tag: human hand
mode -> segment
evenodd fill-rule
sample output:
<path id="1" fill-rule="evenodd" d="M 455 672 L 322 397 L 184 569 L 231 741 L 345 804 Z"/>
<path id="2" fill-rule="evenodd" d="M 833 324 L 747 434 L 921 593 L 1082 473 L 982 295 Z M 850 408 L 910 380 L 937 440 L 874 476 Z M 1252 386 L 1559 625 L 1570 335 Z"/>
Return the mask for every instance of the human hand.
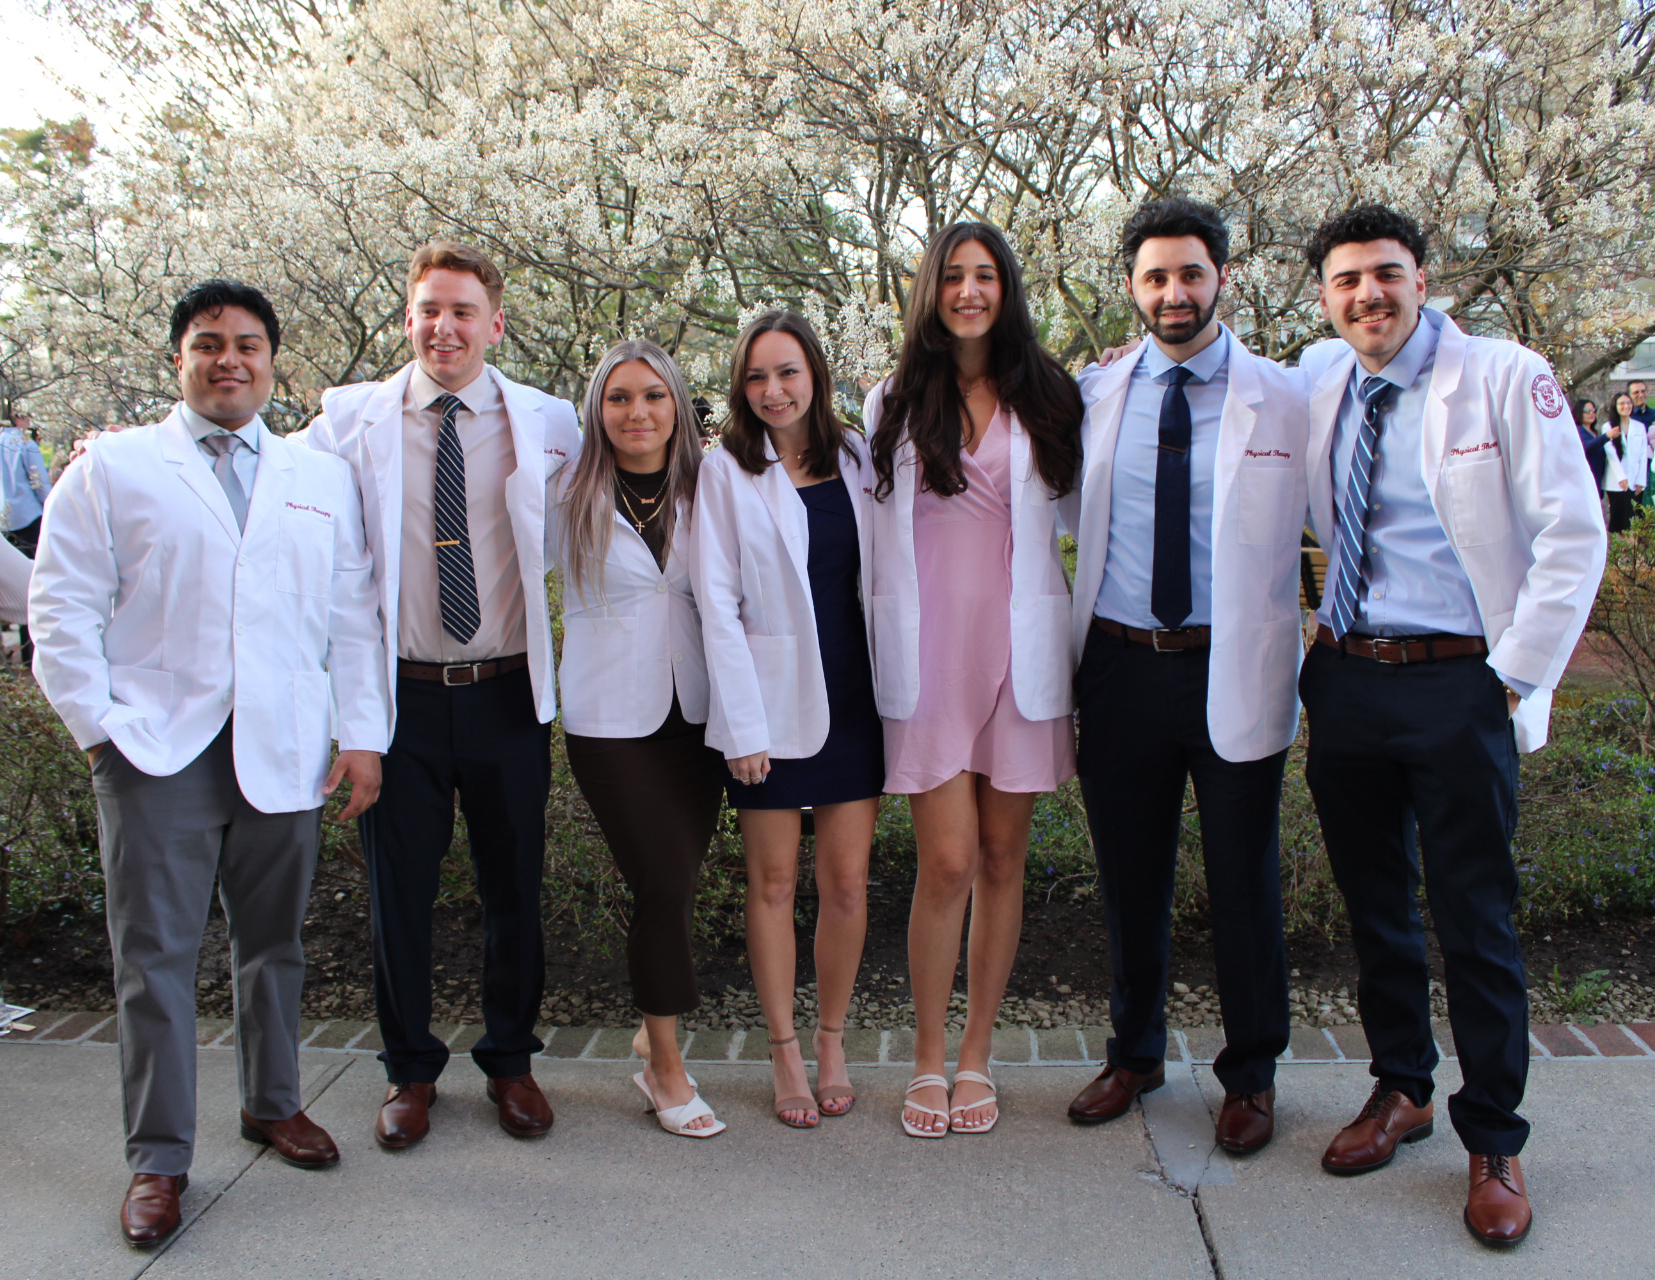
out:
<path id="1" fill-rule="evenodd" d="M 86 756 L 88 760 L 89 766 L 94 762 L 98 756 L 109 744 L 108 740 L 95 744 L 86 750 Z"/>
<path id="2" fill-rule="evenodd" d="M 1606 429 L 1605 434 L 1612 440 L 1618 438 L 1621 434 L 1621 427 L 1617 424 L 1612 424 Z"/>
<path id="3" fill-rule="evenodd" d="M 324 795 L 331 796 L 343 780 L 350 782 L 351 794 L 346 807 L 334 821 L 343 824 L 355 818 L 376 802 L 381 788 L 382 775 L 381 760 L 377 752 L 365 750 L 348 750 L 340 752 L 324 784 Z"/>
<path id="4" fill-rule="evenodd" d="M 1507 687 L 1505 691 L 1508 704 L 1508 719 L 1514 716 L 1516 710 L 1520 704 L 1521 700 L 1516 691 Z"/>
<path id="5" fill-rule="evenodd" d="M 732 776 L 739 782 L 749 785 L 761 784 L 770 772 L 769 753 L 766 751 L 728 760 L 727 764 Z"/>
<path id="6" fill-rule="evenodd" d="M 1100 368 L 1107 368 L 1112 364 L 1132 354 L 1142 343 L 1142 338 L 1135 338 L 1122 346 L 1108 348 L 1101 352 L 1095 364 Z"/>

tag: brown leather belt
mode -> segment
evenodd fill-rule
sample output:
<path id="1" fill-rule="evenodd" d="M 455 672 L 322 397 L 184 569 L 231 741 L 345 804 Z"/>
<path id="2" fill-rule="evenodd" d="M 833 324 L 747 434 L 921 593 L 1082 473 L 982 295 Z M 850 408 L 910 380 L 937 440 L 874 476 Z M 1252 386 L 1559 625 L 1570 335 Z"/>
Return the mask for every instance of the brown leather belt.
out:
<path id="1" fill-rule="evenodd" d="M 1149 646 L 1160 652 L 1184 651 L 1211 647 L 1211 626 L 1147 630 L 1135 628 L 1101 617 L 1094 617 L 1093 626 L 1106 634 L 1123 639 L 1130 643 Z"/>
<path id="2" fill-rule="evenodd" d="M 524 668 L 529 663 L 526 653 L 481 662 L 440 665 L 426 664 L 399 659 L 397 669 L 399 678 L 438 682 L 450 687 L 470 685 Z"/>
<path id="3" fill-rule="evenodd" d="M 1444 634 L 1395 638 L 1372 637 L 1347 633 L 1343 640 L 1336 640 L 1330 628 L 1318 623 L 1316 639 L 1317 643 L 1354 655 L 1389 664 L 1418 664 L 1459 657 L 1486 655 L 1489 650 L 1485 637 Z"/>

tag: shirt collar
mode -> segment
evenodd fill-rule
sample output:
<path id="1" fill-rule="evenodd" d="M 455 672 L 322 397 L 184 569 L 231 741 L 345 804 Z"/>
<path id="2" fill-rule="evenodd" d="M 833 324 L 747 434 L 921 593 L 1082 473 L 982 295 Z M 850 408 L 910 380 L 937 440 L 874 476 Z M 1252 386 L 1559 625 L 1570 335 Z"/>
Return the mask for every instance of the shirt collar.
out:
<path id="1" fill-rule="evenodd" d="M 453 393 L 467 410 L 474 414 L 478 414 L 496 406 L 500 400 L 499 392 L 487 365 L 471 383 Z M 429 409 L 442 396 L 449 393 L 432 379 L 416 361 L 411 372 L 409 384 L 409 401 L 415 409 Z"/>
<path id="2" fill-rule="evenodd" d="M 258 452 L 259 440 L 262 417 L 256 414 L 251 421 L 232 432 L 206 419 L 181 402 L 179 409 L 186 426 L 198 443 L 208 436 L 215 433 L 231 434 L 239 438 L 254 452 Z"/>
<path id="3" fill-rule="evenodd" d="M 1386 366 L 1377 375 L 1402 390 L 1408 389 L 1417 380 L 1426 361 L 1435 351 L 1440 333 L 1429 311 L 1422 308 L 1414 331 L 1403 346 Z M 1356 368 L 1358 391 L 1369 376 L 1358 360 Z"/>
<path id="4" fill-rule="evenodd" d="M 1218 337 L 1195 355 L 1183 362 L 1183 366 L 1190 374 L 1193 380 L 1202 383 L 1210 381 L 1227 363 L 1230 335 L 1226 326 L 1220 324 Z M 1143 361 L 1151 378 L 1160 379 L 1177 364 L 1151 337 Z"/>

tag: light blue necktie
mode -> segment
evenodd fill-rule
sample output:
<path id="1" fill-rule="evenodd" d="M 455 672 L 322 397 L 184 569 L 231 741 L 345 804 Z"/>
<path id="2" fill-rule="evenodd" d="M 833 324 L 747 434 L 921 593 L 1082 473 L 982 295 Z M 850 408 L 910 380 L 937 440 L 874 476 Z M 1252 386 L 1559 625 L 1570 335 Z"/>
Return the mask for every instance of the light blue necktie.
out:
<path id="1" fill-rule="evenodd" d="M 233 459 L 238 449 L 250 447 L 239 436 L 225 432 L 214 432 L 202 438 L 201 445 L 216 455 L 212 465 L 214 474 L 228 498 L 240 530 L 244 532 L 248 511 L 248 498 L 234 467 Z"/>
<path id="2" fill-rule="evenodd" d="M 1344 505 L 1339 513 L 1338 534 L 1338 571 L 1332 602 L 1332 629 L 1335 639 L 1342 639 L 1354 623 L 1358 585 L 1365 556 L 1365 532 L 1368 520 L 1371 477 L 1383 413 L 1396 387 L 1384 378 L 1374 375 L 1364 380 L 1361 391 L 1366 408 L 1353 453 Z"/>

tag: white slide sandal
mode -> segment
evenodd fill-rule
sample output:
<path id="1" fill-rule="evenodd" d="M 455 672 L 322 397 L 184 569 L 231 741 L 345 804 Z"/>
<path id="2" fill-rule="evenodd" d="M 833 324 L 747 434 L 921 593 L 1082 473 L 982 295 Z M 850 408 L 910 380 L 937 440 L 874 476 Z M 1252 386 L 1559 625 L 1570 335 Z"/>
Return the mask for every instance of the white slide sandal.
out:
<path id="1" fill-rule="evenodd" d="M 709 1138 L 725 1131 L 727 1125 L 717 1119 L 713 1111 L 699 1095 L 697 1083 L 693 1077 L 687 1076 L 689 1084 L 697 1091 L 690 1101 L 677 1107 L 661 1108 L 648 1086 L 643 1071 L 633 1075 L 632 1080 L 649 1102 L 647 1110 L 654 1113 L 660 1126 L 669 1133 L 694 1138 Z M 695 1128 L 685 1127 L 702 1117 L 713 1117 L 713 1125 Z"/>
<path id="2" fill-rule="evenodd" d="M 943 1076 L 935 1074 L 923 1074 L 913 1078 L 904 1095 L 905 1110 L 913 1110 L 948 1120 L 948 1112 L 924 1106 L 911 1100 L 911 1095 L 918 1089 L 929 1087 L 940 1087 L 947 1091 L 947 1081 Z M 947 1126 L 939 1130 L 922 1129 L 911 1123 L 904 1114 L 901 1121 L 904 1132 L 910 1137 L 931 1139 L 944 1137 L 948 1131 Z"/>
<path id="3" fill-rule="evenodd" d="M 990 1091 L 989 1097 L 972 1104 L 955 1104 L 950 1107 L 950 1127 L 953 1132 L 964 1134 L 979 1135 L 988 1133 L 997 1124 L 999 1117 L 996 1087 L 991 1076 L 969 1070 L 957 1070 L 955 1076 L 955 1088 L 963 1081 L 987 1086 Z M 986 1124 L 975 1127 L 965 1126 L 963 1118 L 964 1112 L 982 1107 L 990 1103 L 995 1103 L 995 1114 Z"/>

